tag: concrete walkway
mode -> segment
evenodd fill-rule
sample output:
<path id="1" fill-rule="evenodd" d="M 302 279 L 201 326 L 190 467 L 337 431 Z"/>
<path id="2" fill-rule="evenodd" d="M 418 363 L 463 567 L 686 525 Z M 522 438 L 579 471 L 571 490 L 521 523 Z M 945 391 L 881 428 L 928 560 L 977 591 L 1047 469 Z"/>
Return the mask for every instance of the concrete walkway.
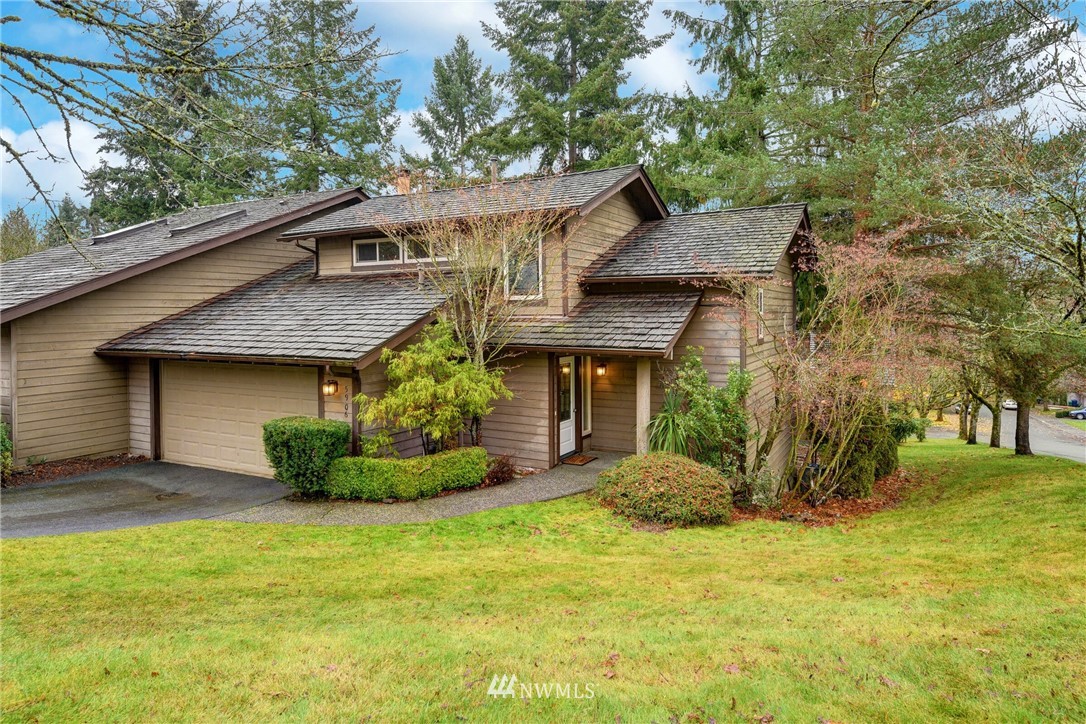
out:
<path id="1" fill-rule="evenodd" d="M 278 523 L 324 525 L 388 525 L 423 522 L 460 516 L 487 510 L 554 499 L 588 491 L 594 488 L 597 474 L 628 455 L 623 453 L 591 452 L 599 458 L 583 466 L 562 465 L 545 472 L 520 478 L 503 485 L 457 493 L 430 499 L 389 504 L 354 501 L 325 501 L 307 502 L 285 499 L 216 517 L 216 520 L 262 523 Z"/>

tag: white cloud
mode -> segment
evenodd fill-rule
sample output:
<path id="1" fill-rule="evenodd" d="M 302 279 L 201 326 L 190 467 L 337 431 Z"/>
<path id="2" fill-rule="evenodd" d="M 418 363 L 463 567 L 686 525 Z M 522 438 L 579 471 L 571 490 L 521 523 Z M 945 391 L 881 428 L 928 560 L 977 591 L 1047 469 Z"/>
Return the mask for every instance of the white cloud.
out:
<path id="1" fill-rule="evenodd" d="M 707 82 L 689 62 L 693 57 L 684 41 L 673 36 L 668 42 L 655 50 L 647 57 L 632 60 L 627 66 L 630 73 L 629 85 L 636 89 L 643 88 L 651 92 L 671 93 L 682 92 L 688 84 L 696 93 L 706 90 Z"/>
<path id="2" fill-rule="evenodd" d="M 398 122 L 397 130 L 393 137 L 393 144 L 398 154 L 401 147 L 409 154 L 418 155 L 426 155 L 429 151 L 428 147 L 411 124 L 411 116 L 423 108 L 417 109 L 402 109 L 395 111 Z"/>
<path id="3" fill-rule="evenodd" d="M 84 181 L 84 171 L 90 171 L 104 160 L 117 161 L 117 155 L 99 153 L 98 129 L 90 123 L 78 120 L 72 120 L 70 144 L 62 120 L 53 120 L 42 125 L 37 132 L 28 130 L 17 133 L 8 127 L 0 128 L 0 135 L 19 152 L 27 152 L 22 161 L 50 199 L 58 200 L 68 193 L 78 202 L 86 202 L 86 195 L 81 188 Z M 27 202 L 35 194 L 23 170 L 6 151 L 0 152 L 0 184 L 2 204 L 4 210 Z M 58 158 L 52 159 L 46 149 Z"/>

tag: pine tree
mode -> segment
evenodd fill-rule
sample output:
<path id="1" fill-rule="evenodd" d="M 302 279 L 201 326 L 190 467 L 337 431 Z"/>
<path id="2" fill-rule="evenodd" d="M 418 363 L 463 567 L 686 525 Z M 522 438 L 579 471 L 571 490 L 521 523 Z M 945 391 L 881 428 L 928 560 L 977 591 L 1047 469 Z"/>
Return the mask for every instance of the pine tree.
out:
<path id="1" fill-rule="evenodd" d="M 508 54 L 511 67 L 502 79 L 511 96 L 512 114 L 480 137 L 486 148 L 507 159 L 536 157 L 540 170 L 574 170 L 639 161 L 652 139 L 646 123 L 645 97 L 639 92 L 623 97 L 619 91 L 630 75 L 624 68 L 630 59 L 646 57 L 670 36 L 647 37 L 643 30 L 651 3 L 645 0 L 590 0 L 583 2 L 500 0 L 496 7 L 502 26 L 484 25 L 484 32 L 494 45 Z"/>
<path id="2" fill-rule="evenodd" d="M 44 248 L 39 239 L 38 230 L 22 208 L 16 207 L 11 209 L 4 215 L 0 230 L 0 260 L 6 261 L 31 254 Z"/>
<path id="3" fill-rule="evenodd" d="M 41 242 L 44 247 L 55 247 L 90 236 L 97 232 L 97 224 L 93 223 L 93 219 L 87 207 L 78 204 L 67 193 L 56 207 L 56 215 L 46 221 L 41 234 Z"/>
<path id="4" fill-rule="evenodd" d="M 501 93 L 495 88 L 496 78 L 490 66 L 484 68 L 463 35 L 458 35 L 452 49 L 445 55 L 434 60 L 433 79 L 429 95 L 424 102 L 425 111 L 415 113 L 410 122 L 431 150 L 427 164 L 444 178 L 456 177 L 461 181 L 486 174 L 489 153 L 472 142 L 472 137 L 493 122 L 502 104 Z"/>
<path id="5" fill-rule="evenodd" d="M 381 60 L 387 56 L 372 26 L 361 30 L 354 29 L 358 9 L 346 0 L 272 0 L 263 15 L 269 34 L 266 53 L 273 87 L 277 90 L 264 99 L 269 136 L 278 139 L 273 157 L 278 186 L 288 191 L 315 191 L 323 188 L 350 185 L 376 186 L 389 164 L 392 138 L 396 126 L 395 103 L 399 90 L 399 81 L 379 78 Z M 334 63 L 316 63 L 316 59 L 329 56 L 329 50 L 340 59 Z"/>
<path id="6" fill-rule="evenodd" d="M 718 89 L 693 106 L 679 132 L 677 144 L 688 147 L 700 143 L 704 149 L 669 148 L 661 156 L 671 161 L 670 176 L 695 201 L 727 204 L 778 198 L 810 201 L 824 237 L 834 240 L 849 239 L 899 223 L 931 203 L 927 164 L 946 133 L 1018 105 L 1055 82 L 1061 61 L 1050 51 L 1073 31 L 1073 24 L 1053 19 L 1063 15 L 1063 0 L 1024 0 L 1014 3 L 957 3 L 945 0 L 917 5 L 852 1 L 799 3 L 766 0 L 711 2 L 704 14 L 671 15 L 702 46 L 704 70 L 718 74 Z"/>
<path id="7" fill-rule="evenodd" d="M 261 159 L 260 143 L 242 144 L 234 128 L 246 126 L 245 83 L 237 76 L 209 73 L 186 73 L 175 78 L 151 77 L 143 96 L 129 93 L 119 95 L 117 103 L 139 123 L 103 128 L 101 150 L 121 155 L 122 161 L 115 165 L 104 164 L 88 174 L 86 188 L 91 194 L 91 212 L 107 226 L 120 227 L 163 216 L 195 205 L 228 202 L 251 194 L 260 187 L 266 163 Z M 151 67 L 176 62 L 165 53 L 180 53 L 191 65 L 212 68 L 217 61 L 213 42 L 217 23 L 223 22 L 212 7 L 200 4 L 197 0 L 170 0 L 163 7 L 168 12 L 155 33 L 168 50 L 147 50 L 142 60 Z"/>

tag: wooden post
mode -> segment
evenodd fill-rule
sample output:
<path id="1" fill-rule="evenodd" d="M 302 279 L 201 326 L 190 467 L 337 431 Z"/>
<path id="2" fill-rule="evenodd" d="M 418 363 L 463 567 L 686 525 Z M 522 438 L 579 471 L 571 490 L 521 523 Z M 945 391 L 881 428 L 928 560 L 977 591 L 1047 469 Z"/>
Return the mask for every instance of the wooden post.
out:
<path id="1" fill-rule="evenodd" d="M 648 428 L 650 416 L 651 376 L 651 360 L 647 358 L 638 358 L 636 364 L 636 454 L 644 454 L 648 452 Z"/>

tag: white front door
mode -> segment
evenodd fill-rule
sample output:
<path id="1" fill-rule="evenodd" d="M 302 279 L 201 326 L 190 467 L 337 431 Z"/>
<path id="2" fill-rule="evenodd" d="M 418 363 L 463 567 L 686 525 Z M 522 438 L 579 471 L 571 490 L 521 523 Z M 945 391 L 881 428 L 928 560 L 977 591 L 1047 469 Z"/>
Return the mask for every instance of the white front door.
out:
<path id="1" fill-rule="evenodd" d="M 561 457 L 577 450 L 576 432 L 576 416 L 577 406 L 576 401 L 578 385 L 575 376 L 575 357 L 562 357 L 559 362 L 558 409 L 560 446 L 559 450 Z"/>

